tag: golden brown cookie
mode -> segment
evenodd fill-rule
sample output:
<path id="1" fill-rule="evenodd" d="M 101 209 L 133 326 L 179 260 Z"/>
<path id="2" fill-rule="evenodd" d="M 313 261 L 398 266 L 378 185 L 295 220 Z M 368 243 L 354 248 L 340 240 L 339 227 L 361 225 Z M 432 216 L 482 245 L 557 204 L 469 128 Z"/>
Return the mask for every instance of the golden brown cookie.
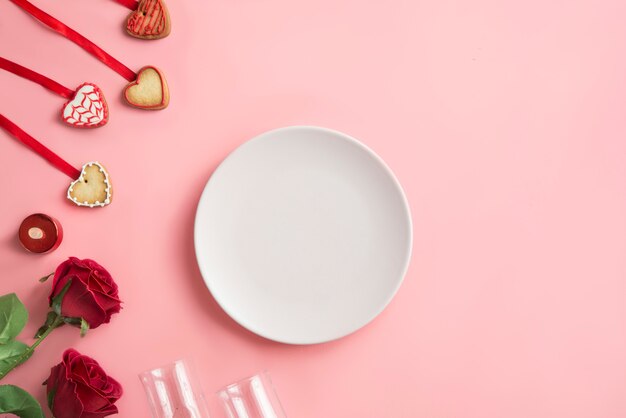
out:
<path id="1" fill-rule="evenodd" d="M 111 203 L 112 197 L 112 186 L 110 182 L 108 173 L 100 163 L 96 162 L 89 162 L 83 166 L 81 173 L 78 179 L 71 183 L 68 189 L 67 198 L 75 204 L 79 206 L 94 207 L 103 207 Z"/>
<path id="2" fill-rule="evenodd" d="M 129 83 L 124 90 L 124 98 L 130 105 L 141 109 L 152 110 L 158 110 L 166 108 L 168 106 L 170 98 L 168 86 L 163 73 L 155 67 L 151 66 L 145 66 L 138 72 L 136 80 Z"/>

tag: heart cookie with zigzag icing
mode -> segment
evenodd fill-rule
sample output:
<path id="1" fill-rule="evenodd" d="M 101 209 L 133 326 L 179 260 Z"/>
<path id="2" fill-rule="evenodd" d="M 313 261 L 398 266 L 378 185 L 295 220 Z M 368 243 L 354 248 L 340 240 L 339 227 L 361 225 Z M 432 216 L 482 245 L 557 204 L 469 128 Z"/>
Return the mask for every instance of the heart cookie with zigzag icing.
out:
<path id="1" fill-rule="evenodd" d="M 126 23 L 126 30 L 128 34 L 134 37 L 142 39 L 153 40 L 163 38 L 169 35 L 171 30 L 171 23 L 168 11 L 163 0 L 140 0 L 137 9 L 132 12 L 129 16 Z"/>
<path id="2" fill-rule="evenodd" d="M 83 83 L 77 89 L 73 98 L 66 103 L 62 110 L 62 118 L 64 122 L 73 127 L 84 128 L 92 128 L 104 126 L 108 121 L 109 113 L 108 106 L 103 93 L 99 87 L 91 83 Z"/>

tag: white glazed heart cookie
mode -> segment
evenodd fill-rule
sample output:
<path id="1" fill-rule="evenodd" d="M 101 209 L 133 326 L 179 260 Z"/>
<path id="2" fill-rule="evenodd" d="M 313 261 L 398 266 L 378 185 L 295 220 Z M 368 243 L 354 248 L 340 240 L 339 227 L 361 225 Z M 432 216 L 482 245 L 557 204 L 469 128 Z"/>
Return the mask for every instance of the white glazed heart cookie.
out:
<path id="1" fill-rule="evenodd" d="M 108 106 L 103 93 L 99 87 L 91 83 L 83 83 L 77 89 L 72 99 L 65 104 L 62 110 L 62 119 L 70 126 L 81 128 L 92 128 L 104 126 L 108 122 L 109 114 Z"/>
<path id="2" fill-rule="evenodd" d="M 112 197 L 112 186 L 110 182 L 108 173 L 100 163 L 96 162 L 89 162 L 83 166 L 81 173 L 78 179 L 71 183 L 68 189 L 67 198 L 75 204 L 79 206 L 94 207 L 103 207 L 111 203 Z"/>

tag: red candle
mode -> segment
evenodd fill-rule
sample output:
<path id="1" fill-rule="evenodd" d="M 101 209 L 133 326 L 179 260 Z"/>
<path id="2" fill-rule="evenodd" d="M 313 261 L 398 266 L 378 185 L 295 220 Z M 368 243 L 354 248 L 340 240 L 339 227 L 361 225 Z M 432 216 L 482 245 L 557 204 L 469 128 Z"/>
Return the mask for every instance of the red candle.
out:
<path id="1" fill-rule="evenodd" d="M 21 245 L 28 251 L 34 253 L 44 253 L 55 250 L 61 243 L 63 236 L 63 231 L 59 222 L 55 219 L 45 214 L 37 213 L 29 216 L 23 220 L 20 226 L 18 235 Z"/>

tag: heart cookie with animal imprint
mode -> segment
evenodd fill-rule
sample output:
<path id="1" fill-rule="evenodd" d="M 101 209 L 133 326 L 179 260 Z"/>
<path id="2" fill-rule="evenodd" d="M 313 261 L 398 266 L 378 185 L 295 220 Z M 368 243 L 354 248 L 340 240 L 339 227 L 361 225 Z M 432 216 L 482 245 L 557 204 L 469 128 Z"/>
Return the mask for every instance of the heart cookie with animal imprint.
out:
<path id="1" fill-rule="evenodd" d="M 171 28 L 170 16 L 163 0 L 140 0 L 137 9 L 132 12 L 127 19 L 126 28 L 127 33 L 134 37 L 143 39 L 152 40 L 163 38 L 170 34 Z"/>
<path id="2" fill-rule="evenodd" d="M 99 87 L 90 83 L 84 83 L 78 87 L 72 99 L 65 104 L 62 110 L 62 119 L 68 124 L 74 127 L 85 128 L 93 128 L 103 126 L 108 122 L 109 113 L 108 106 L 103 93 Z"/>
<path id="3" fill-rule="evenodd" d="M 137 74 L 136 80 L 129 83 L 124 90 L 124 97 L 128 104 L 141 109 L 150 110 L 158 110 L 166 108 L 168 106 L 170 98 L 168 86 L 163 73 L 155 67 L 151 66 L 145 66 Z"/>
<path id="4" fill-rule="evenodd" d="M 103 207 L 111 203 L 112 197 L 112 188 L 107 171 L 99 162 L 89 162 L 83 166 L 81 173 L 78 179 L 71 183 L 68 189 L 67 198 L 75 204 L 79 206 L 94 207 Z"/>

